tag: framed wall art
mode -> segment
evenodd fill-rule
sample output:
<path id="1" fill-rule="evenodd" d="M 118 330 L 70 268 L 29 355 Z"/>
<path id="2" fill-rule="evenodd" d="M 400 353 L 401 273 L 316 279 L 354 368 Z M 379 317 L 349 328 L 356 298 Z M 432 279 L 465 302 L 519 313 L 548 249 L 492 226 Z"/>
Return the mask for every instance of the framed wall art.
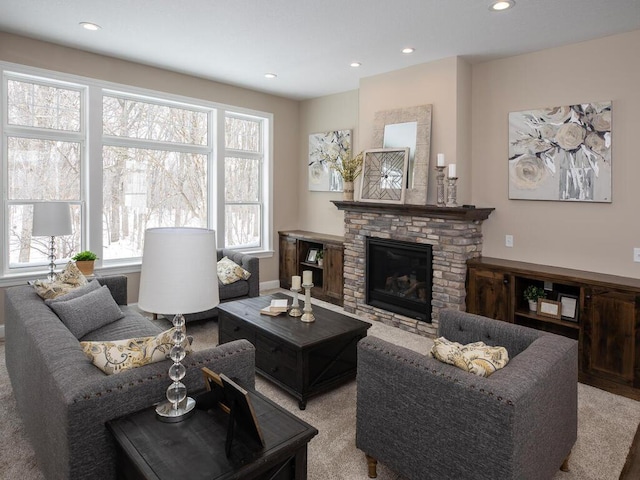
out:
<path id="1" fill-rule="evenodd" d="M 340 161 L 343 155 L 351 151 L 351 130 L 339 130 L 330 132 L 318 133 L 309 135 L 308 179 L 308 187 L 310 191 L 322 191 L 339 192 L 343 191 L 343 183 L 342 178 L 338 172 L 330 167 L 330 162 L 335 160 Z"/>
<path id="2" fill-rule="evenodd" d="M 560 302 L 546 299 L 544 298 L 538 298 L 537 311 L 538 315 L 546 316 L 557 319 L 561 319 L 561 306 Z"/>
<path id="3" fill-rule="evenodd" d="M 360 201 L 367 202 L 394 203 L 404 204 L 409 151 L 409 147 L 405 148 L 373 149 L 364 151 L 362 177 L 360 188 Z"/>
<path id="4" fill-rule="evenodd" d="M 611 165 L 612 131 L 611 126 L 612 106 L 610 102 L 588 103 L 509 113 L 509 199 L 592 202 L 611 202 L 612 178 Z"/>

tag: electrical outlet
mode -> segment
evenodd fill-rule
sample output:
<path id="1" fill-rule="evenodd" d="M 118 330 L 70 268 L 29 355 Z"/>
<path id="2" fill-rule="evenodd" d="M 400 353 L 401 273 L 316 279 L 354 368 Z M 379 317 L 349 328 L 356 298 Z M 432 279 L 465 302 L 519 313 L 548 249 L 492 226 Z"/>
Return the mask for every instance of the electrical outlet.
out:
<path id="1" fill-rule="evenodd" d="M 508 247 L 513 247 L 514 245 L 514 239 L 513 235 L 505 235 L 505 246 Z"/>
<path id="2" fill-rule="evenodd" d="M 634 248 L 633 252 L 633 256 L 634 262 L 640 262 L 640 248 Z"/>

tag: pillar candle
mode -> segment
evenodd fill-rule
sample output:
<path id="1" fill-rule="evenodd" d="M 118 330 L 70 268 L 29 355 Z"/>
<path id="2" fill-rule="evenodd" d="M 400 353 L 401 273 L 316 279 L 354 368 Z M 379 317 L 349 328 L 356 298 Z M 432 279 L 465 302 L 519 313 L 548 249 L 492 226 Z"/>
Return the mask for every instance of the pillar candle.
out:
<path id="1" fill-rule="evenodd" d="M 306 285 L 312 284 L 312 271 L 308 270 L 307 271 L 303 271 L 303 284 Z"/>
<path id="2" fill-rule="evenodd" d="M 455 178 L 456 176 L 456 164 L 449 164 L 448 176 L 451 178 Z"/>
<path id="3" fill-rule="evenodd" d="M 298 289 L 298 291 L 301 287 L 301 277 L 296 275 L 297 276 L 292 276 L 292 288 L 294 289 Z"/>
<path id="4" fill-rule="evenodd" d="M 437 166 L 440 167 L 444 167 L 445 165 L 445 158 L 443 153 L 438 153 L 437 156 Z"/>

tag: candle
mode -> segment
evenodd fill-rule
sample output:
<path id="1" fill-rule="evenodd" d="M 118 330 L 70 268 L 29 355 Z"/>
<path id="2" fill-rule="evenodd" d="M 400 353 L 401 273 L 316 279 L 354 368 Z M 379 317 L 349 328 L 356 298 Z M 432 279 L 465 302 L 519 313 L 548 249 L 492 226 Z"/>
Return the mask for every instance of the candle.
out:
<path id="1" fill-rule="evenodd" d="M 438 153 L 437 156 L 437 166 L 440 167 L 444 167 L 445 165 L 445 158 L 443 153 Z"/>
<path id="2" fill-rule="evenodd" d="M 308 285 L 312 284 L 312 271 L 308 270 L 307 271 L 303 271 L 303 283 L 304 285 Z"/>
<path id="3" fill-rule="evenodd" d="M 296 275 L 292 277 L 292 289 L 294 289 L 299 290 L 301 287 L 301 277 Z"/>
<path id="4" fill-rule="evenodd" d="M 449 164 L 448 176 L 451 178 L 456 178 L 456 164 Z"/>

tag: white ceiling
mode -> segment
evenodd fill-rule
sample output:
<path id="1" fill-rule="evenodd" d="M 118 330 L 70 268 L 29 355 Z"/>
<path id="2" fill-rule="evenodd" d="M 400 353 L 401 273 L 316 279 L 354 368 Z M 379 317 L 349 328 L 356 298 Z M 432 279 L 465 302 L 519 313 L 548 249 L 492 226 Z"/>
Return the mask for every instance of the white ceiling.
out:
<path id="1" fill-rule="evenodd" d="M 501 12 L 489 12 L 490 0 L 56 0 L 0 0 L 0 30 L 167 69 L 296 99 L 310 98 L 357 89 L 361 78 L 453 56 L 461 56 L 473 63 L 490 59 L 514 55 L 640 29 L 640 0 L 517 0 L 514 8 Z M 77 25 L 83 21 L 98 23 L 103 28 L 95 33 L 85 30 Z M 400 50 L 409 45 L 417 50 L 411 55 L 402 54 Z M 264 79 L 265 72 L 277 73 L 277 79 Z M 363 63 L 358 69 L 348 66 L 353 60 Z"/>

